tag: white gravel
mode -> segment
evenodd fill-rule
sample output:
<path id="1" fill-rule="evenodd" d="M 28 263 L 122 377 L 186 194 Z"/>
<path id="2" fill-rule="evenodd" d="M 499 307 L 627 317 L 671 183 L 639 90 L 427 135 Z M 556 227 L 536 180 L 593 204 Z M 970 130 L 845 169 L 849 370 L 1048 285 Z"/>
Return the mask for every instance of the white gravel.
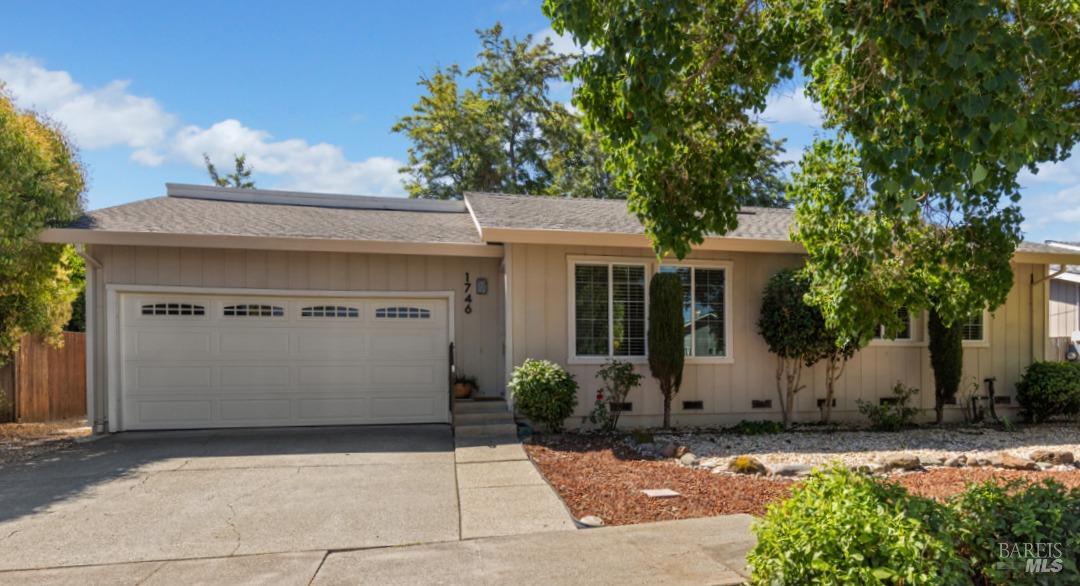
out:
<path id="1" fill-rule="evenodd" d="M 655 441 L 659 445 L 667 441 L 685 446 L 706 464 L 724 465 L 732 456 L 751 455 L 767 465 L 798 463 L 815 466 L 838 461 L 848 466 L 870 465 L 890 456 L 905 454 L 918 456 L 924 463 L 965 454 L 969 460 L 1005 452 L 1020 457 L 1030 457 L 1031 452 L 1040 449 L 1072 451 L 1080 461 L 1080 424 L 1043 424 L 1006 432 L 991 428 L 949 429 L 924 428 L 893 432 L 847 431 L 794 431 L 775 434 L 743 435 L 728 433 L 692 433 L 656 434 Z"/>

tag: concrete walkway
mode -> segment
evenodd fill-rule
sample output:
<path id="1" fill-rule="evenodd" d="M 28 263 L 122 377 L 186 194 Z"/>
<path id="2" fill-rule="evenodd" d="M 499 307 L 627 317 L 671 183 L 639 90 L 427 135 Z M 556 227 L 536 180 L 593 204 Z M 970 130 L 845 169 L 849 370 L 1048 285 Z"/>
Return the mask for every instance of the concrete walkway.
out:
<path id="1" fill-rule="evenodd" d="M 462 539 L 577 529 L 573 518 L 555 491 L 543 478 L 528 458 L 516 436 L 499 436 L 495 437 L 457 437 L 455 453 Z"/>
<path id="2" fill-rule="evenodd" d="M 66 568 L 0 574 L 0 585 L 164 584 L 273 584 L 277 585 L 400 584 L 469 584 L 473 585 L 536 584 L 552 585 L 609 584 L 735 585 L 746 582 L 745 554 L 753 547 L 750 515 L 718 517 L 574 531 L 560 531 L 408 546 L 332 552 L 320 551 Z"/>

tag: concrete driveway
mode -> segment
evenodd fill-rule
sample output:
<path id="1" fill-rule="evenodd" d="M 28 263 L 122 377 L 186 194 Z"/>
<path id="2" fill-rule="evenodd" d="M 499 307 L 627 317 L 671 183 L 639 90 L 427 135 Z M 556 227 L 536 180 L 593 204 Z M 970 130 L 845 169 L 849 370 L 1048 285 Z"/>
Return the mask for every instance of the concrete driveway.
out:
<path id="1" fill-rule="evenodd" d="M 289 552 L 285 562 L 317 566 L 325 551 L 458 540 L 461 536 L 453 440 L 448 426 L 388 426 L 125 434 L 82 445 L 43 460 L 0 468 L 0 571 Z"/>

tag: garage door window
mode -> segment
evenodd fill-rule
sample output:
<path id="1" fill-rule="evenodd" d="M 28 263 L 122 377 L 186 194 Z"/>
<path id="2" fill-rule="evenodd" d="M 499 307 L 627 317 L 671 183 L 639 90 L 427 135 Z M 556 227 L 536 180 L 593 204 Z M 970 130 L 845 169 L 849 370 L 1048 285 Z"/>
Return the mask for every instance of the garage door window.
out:
<path id="1" fill-rule="evenodd" d="M 302 308 L 301 313 L 301 317 L 306 318 L 359 318 L 359 310 L 353 307 L 330 305 L 321 305 L 319 306 L 311 306 Z"/>
<path id="2" fill-rule="evenodd" d="M 378 319 L 430 319 L 430 310 L 416 307 L 386 307 L 382 308 L 377 308 L 374 316 Z"/>
<path id="3" fill-rule="evenodd" d="M 148 316 L 201 316 L 205 315 L 205 307 L 201 305 L 185 303 L 157 303 L 153 304 L 145 304 L 141 306 L 141 315 Z"/>
<path id="4" fill-rule="evenodd" d="M 256 304 L 240 304 L 238 305 L 228 305 L 223 307 L 223 315 L 227 317 L 284 317 L 284 308 L 280 306 Z"/>

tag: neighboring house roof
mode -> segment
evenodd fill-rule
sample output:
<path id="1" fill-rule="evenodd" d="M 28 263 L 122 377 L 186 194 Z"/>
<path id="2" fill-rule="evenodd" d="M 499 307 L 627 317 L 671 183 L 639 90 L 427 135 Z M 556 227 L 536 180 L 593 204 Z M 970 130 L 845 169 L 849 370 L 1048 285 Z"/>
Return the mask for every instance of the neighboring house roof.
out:
<path id="1" fill-rule="evenodd" d="M 42 241 L 142 245 L 356 251 L 427 254 L 501 256 L 500 247 L 488 244 L 517 243 L 651 247 L 640 222 L 622 200 L 466 193 L 463 201 L 442 201 L 223 188 L 210 186 L 167 184 L 168 196 L 144 200 L 90 212 L 68 227 L 45 230 Z M 728 235 L 708 237 L 697 249 L 803 254 L 802 246 L 788 238 L 795 214 L 789 209 L 747 207 L 738 214 L 738 227 Z M 1022 262 L 1080 264 L 1080 250 L 1056 243 L 1043 244 L 1023 242 L 1017 250 L 1016 260 Z"/>
<path id="2" fill-rule="evenodd" d="M 481 229 L 554 230 L 576 232 L 631 234 L 644 234 L 644 229 L 637 217 L 628 210 L 625 200 L 553 197 L 534 197 L 500 194 L 469 192 L 464 196 Z M 787 241 L 794 213 L 791 209 L 775 208 L 743 207 L 738 216 L 739 224 L 735 230 L 723 237 Z"/>

